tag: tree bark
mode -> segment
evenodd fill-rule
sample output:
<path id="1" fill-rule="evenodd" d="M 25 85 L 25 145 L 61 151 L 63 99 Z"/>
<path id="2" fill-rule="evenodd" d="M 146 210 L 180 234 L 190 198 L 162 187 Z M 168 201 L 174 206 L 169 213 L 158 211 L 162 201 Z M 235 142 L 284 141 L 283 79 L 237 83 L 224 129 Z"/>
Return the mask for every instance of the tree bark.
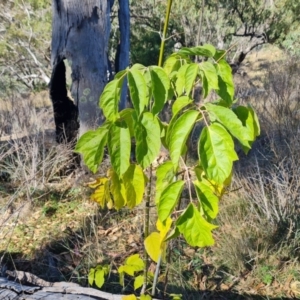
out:
<path id="1" fill-rule="evenodd" d="M 108 79 L 108 45 L 110 30 L 110 11 L 114 0 L 87 0 L 83 1 L 73 0 L 52 0 L 53 13 L 51 62 L 53 70 L 50 85 L 50 94 L 53 104 L 56 126 L 57 140 L 71 140 L 77 135 L 77 131 L 79 126 L 80 135 L 100 124 L 102 120 L 101 112 L 98 104 L 100 96 Z M 71 93 L 74 103 L 66 96 L 66 88 L 65 71 L 65 67 L 63 61 L 66 59 L 71 67 L 71 76 L 72 82 L 71 89 Z"/>

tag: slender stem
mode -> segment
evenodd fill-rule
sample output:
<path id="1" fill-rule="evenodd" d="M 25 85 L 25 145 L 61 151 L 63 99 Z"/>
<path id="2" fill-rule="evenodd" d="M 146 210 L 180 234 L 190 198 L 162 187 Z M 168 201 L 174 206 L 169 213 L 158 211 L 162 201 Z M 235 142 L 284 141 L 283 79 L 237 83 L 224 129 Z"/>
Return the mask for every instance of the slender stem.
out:
<path id="1" fill-rule="evenodd" d="M 162 253 L 160 253 L 157 264 L 154 277 L 153 281 L 152 290 L 152 296 L 155 296 L 155 291 L 158 280 L 159 273 L 162 257 Z"/>
<path id="2" fill-rule="evenodd" d="M 152 175 L 153 177 L 152 170 L 152 165 L 150 165 L 149 170 L 149 179 L 148 183 L 146 200 L 145 204 L 144 215 L 144 239 L 146 239 L 147 238 L 149 234 L 150 214 L 151 191 L 152 187 Z M 146 290 L 148 281 L 148 263 L 149 257 L 145 248 L 144 246 L 144 269 L 143 273 L 144 279 L 143 288 L 142 286 L 141 294 L 144 294 Z"/>
<path id="3" fill-rule="evenodd" d="M 166 15 L 165 20 L 163 32 L 163 34 L 161 38 L 161 42 L 159 58 L 158 66 L 162 66 L 163 55 L 164 53 L 165 43 L 169 21 L 170 11 L 171 13 L 172 0 L 168 0 Z"/>

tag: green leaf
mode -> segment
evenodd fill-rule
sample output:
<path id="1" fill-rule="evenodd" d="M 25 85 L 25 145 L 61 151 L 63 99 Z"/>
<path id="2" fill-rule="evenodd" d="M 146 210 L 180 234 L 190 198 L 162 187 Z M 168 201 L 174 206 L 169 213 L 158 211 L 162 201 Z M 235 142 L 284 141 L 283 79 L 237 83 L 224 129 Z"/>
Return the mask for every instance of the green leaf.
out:
<path id="1" fill-rule="evenodd" d="M 96 173 L 100 164 L 102 161 L 104 152 L 104 148 L 107 142 L 108 131 L 111 124 L 107 123 L 100 127 L 96 130 L 89 131 L 82 135 L 78 141 L 75 148 L 75 152 L 82 154 L 84 162 L 90 170 L 94 173 Z"/>
<path id="2" fill-rule="evenodd" d="M 119 122 L 112 125 L 109 132 L 108 139 L 108 148 L 112 165 L 117 174 L 120 176 L 127 170 L 130 164 L 131 141 L 129 128 L 125 122 Z"/>
<path id="3" fill-rule="evenodd" d="M 185 85 L 184 90 L 185 88 L 186 95 L 189 95 L 192 90 L 194 86 L 194 84 L 198 74 L 199 68 L 198 64 L 194 63 L 190 63 L 192 64 L 189 64 L 187 69 L 185 73 Z"/>
<path id="4" fill-rule="evenodd" d="M 128 73 L 128 81 L 130 94 L 133 106 L 138 115 L 139 116 L 140 116 L 149 102 L 147 85 L 145 80 L 141 72 L 137 69 L 131 69 Z"/>
<path id="5" fill-rule="evenodd" d="M 137 70 L 142 71 L 146 69 L 146 67 L 144 65 L 137 63 L 133 65 L 130 70 Z"/>
<path id="6" fill-rule="evenodd" d="M 212 189 L 207 185 L 203 182 L 195 181 L 193 183 L 196 191 L 197 197 L 200 203 L 202 208 L 205 215 L 209 219 L 215 219 L 219 211 L 218 205 L 219 201 L 219 199 L 214 193 Z"/>
<path id="7" fill-rule="evenodd" d="M 145 187 L 146 182 L 145 181 L 145 177 L 143 171 L 140 166 L 131 164 L 128 169 L 123 175 L 122 179 L 125 187 L 125 193 L 123 196 L 126 200 L 127 205 L 130 209 L 140 204 L 143 198 Z"/>
<path id="8" fill-rule="evenodd" d="M 224 58 L 226 54 L 226 51 L 225 50 L 221 50 L 217 49 L 215 54 L 214 56 L 214 60 L 218 62 L 220 60 Z"/>
<path id="9" fill-rule="evenodd" d="M 194 247 L 198 246 L 199 247 L 203 247 L 210 246 L 214 244 L 214 240 L 212 236 L 212 230 L 216 228 L 217 226 L 211 224 L 206 221 L 201 215 L 195 206 L 191 202 L 183 213 L 178 219 L 176 223 L 176 226 L 181 234 L 184 236 L 189 245 Z"/>
<path id="10" fill-rule="evenodd" d="M 248 106 L 248 108 L 250 112 L 252 115 L 254 122 L 254 133 L 255 137 L 258 137 L 259 136 L 261 132 L 260 127 L 260 125 L 257 114 L 256 113 L 251 106 Z"/>
<path id="11" fill-rule="evenodd" d="M 227 104 L 229 106 L 232 104 L 234 95 L 234 86 L 231 67 L 230 66 L 223 58 L 222 60 L 220 60 L 216 66 L 217 71 L 218 75 L 218 82 L 219 87 L 216 91 L 217 93 Z"/>
<path id="12" fill-rule="evenodd" d="M 126 201 L 123 195 L 126 195 L 125 188 L 125 187 L 122 181 L 119 177 L 117 173 L 113 171 L 111 175 L 110 187 L 110 191 L 112 195 L 113 200 L 115 205 L 115 209 L 119 210 L 120 209 L 125 205 Z"/>
<path id="13" fill-rule="evenodd" d="M 252 146 L 253 142 L 260 133 L 260 127 L 258 119 L 256 114 L 252 108 L 253 107 L 249 107 L 239 106 L 233 109 L 234 112 L 245 127 L 248 131 L 249 137 L 250 135 L 249 141 L 249 145 L 245 145 L 241 142 L 243 151 L 247 154 L 250 149 Z"/>
<path id="14" fill-rule="evenodd" d="M 173 163 L 176 167 L 178 165 L 179 159 L 183 151 L 185 144 L 192 129 L 199 115 L 198 111 L 193 110 L 189 110 L 182 114 L 176 121 L 172 129 L 172 131 L 169 135 L 169 142 L 168 147 L 169 145 L 170 156 Z"/>
<path id="15" fill-rule="evenodd" d="M 144 282 L 144 276 L 142 275 L 138 275 L 140 276 L 135 277 L 134 284 L 134 290 L 136 290 L 141 287 L 143 286 Z"/>
<path id="16" fill-rule="evenodd" d="M 159 233 L 157 232 L 153 232 L 149 235 L 148 235 L 144 241 L 144 245 L 147 252 L 147 253 L 153 261 L 157 263 L 162 251 L 161 250 L 161 237 Z"/>
<path id="17" fill-rule="evenodd" d="M 242 122 L 232 110 L 228 108 L 217 105 L 211 104 L 212 103 L 207 103 L 206 102 L 205 107 L 209 114 L 209 115 L 212 122 L 214 118 L 215 119 L 219 122 L 236 138 L 237 138 L 242 145 L 247 148 L 250 149 L 251 147 L 249 143 L 250 141 L 254 141 L 250 130 L 249 127 L 244 127 Z"/>
<path id="18" fill-rule="evenodd" d="M 170 86 L 170 81 L 167 75 L 163 69 L 159 67 L 153 65 L 150 69 L 151 78 L 152 84 L 152 91 L 154 100 L 154 104 L 152 108 L 152 113 L 155 115 L 159 113 L 168 99 L 168 93 Z"/>
<path id="19" fill-rule="evenodd" d="M 232 138 L 225 128 L 221 125 L 217 123 L 214 123 L 207 127 L 202 130 L 198 145 L 198 154 L 200 158 L 200 162 L 208 178 L 220 184 L 224 182 L 229 176 L 232 170 L 233 162 L 238 159 L 237 155 L 234 149 L 234 144 Z"/>
<path id="20" fill-rule="evenodd" d="M 157 167 L 156 174 L 157 179 L 156 182 L 156 192 L 155 203 L 157 204 L 160 198 L 162 192 L 170 183 L 174 181 L 175 177 L 174 166 L 172 162 L 171 161 L 167 161 Z"/>
<path id="21" fill-rule="evenodd" d="M 133 135 L 134 137 L 134 124 L 133 117 L 132 117 L 134 113 L 134 109 L 130 108 L 125 108 L 127 109 L 123 109 L 120 113 L 120 121 L 125 121 L 129 129 L 131 138 Z"/>
<path id="22" fill-rule="evenodd" d="M 95 275 L 95 269 L 93 268 L 91 268 L 89 272 L 88 278 L 88 282 L 90 286 L 93 286 Z"/>
<path id="23" fill-rule="evenodd" d="M 203 86 L 204 91 L 203 92 L 204 97 L 205 99 L 212 89 L 217 90 L 219 89 L 218 78 L 217 72 L 215 67 L 212 63 L 207 61 L 208 62 L 204 62 L 200 63 L 199 67 L 201 76 L 202 76 Z"/>
<path id="24" fill-rule="evenodd" d="M 186 64 L 182 66 L 181 66 L 179 70 L 178 69 L 176 84 L 176 92 L 178 96 L 181 96 L 184 92 L 186 84 L 186 70 L 188 69 L 189 65 L 190 64 Z"/>
<path id="25" fill-rule="evenodd" d="M 212 45 L 206 44 L 202 46 L 199 46 L 190 48 L 182 47 L 179 51 L 178 53 L 180 54 L 187 55 L 195 55 L 207 57 L 212 57 L 215 55 L 216 51 L 216 50 Z"/>
<path id="26" fill-rule="evenodd" d="M 178 112 L 185 107 L 192 103 L 193 103 L 193 101 L 190 97 L 186 96 L 182 96 L 178 98 L 177 98 L 173 104 L 172 107 L 172 112 L 173 116 L 177 115 Z"/>
<path id="27" fill-rule="evenodd" d="M 164 64 L 163 68 L 168 76 L 170 76 L 171 73 L 175 71 L 178 71 L 181 66 L 181 57 L 177 54 L 172 54 L 172 55 L 168 57 Z"/>
<path id="28" fill-rule="evenodd" d="M 106 85 L 102 94 L 100 97 L 100 107 L 103 111 L 103 113 L 107 120 L 114 122 L 115 121 L 119 118 L 118 109 L 118 102 L 119 104 L 121 90 L 124 79 L 124 77 L 119 78 L 121 79 L 115 79 L 110 82 Z"/>
<path id="29" fill-rule="evenodd" d="M 160 221 L 163 222 L 171 215 L 171 213 L 175 207 L 178 200 L 180 196 L 184 186 L 184 181 L 180 180 L 179 180 L 168 185 L 163 191 L 161 195 L 160 199 L 158 203 L 158 216 Z"/>
<path id="30" fill-rule="evenodd" d="M 159 123 L 156 117 L 152 113 L 146 112 L 141 116 L 140 120 L 136 120 L 134 129 L 135 133 L 136 143 L 136 158 L 138 163 L 141 164 L 144 169 L 148 167 L 155 159 L 158 155 L 160 151 L 161 145 L 161 141 L 160 137 L 161 133 Z"/>

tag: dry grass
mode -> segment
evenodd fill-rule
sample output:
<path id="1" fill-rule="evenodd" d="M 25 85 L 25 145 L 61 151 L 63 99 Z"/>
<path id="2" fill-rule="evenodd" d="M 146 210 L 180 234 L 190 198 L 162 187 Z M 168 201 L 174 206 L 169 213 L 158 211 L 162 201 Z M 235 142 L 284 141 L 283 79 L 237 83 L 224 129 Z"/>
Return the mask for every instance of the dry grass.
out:
<path id="1" fill-rule="evenodd" d="M 247 274 L 238 287 L 252 292 L 255 285 L 259 286 L 259 293 L 272 296 L 282 294 L 288 295 L 291 288 L 291 282 L 300 280 L 299 250 L 300 246 L 300 167 L 299 140 L 300 118 L 299 114 L 300 84 L 298 79 L 300 71 L 300 63 L 294 58 L 286 58 L 284 62 L 275 62 L 265 69 L 266 77 L 261 81 L 260 94 L 244 94 L 244 100 L 251 103 L 258 112 L 263 134 L 254 145 L 253 149 L 248 156 L 241 155 L 240 160 L 236 166 L 232 190 L 237 190 L 226 197 L 221 205 L 221 211 L 218 221 L 220 225 L 220 230 L 216 231 L 216 246 L 213 250 L 218 264 L 225 266 L 235 274 Z"/>

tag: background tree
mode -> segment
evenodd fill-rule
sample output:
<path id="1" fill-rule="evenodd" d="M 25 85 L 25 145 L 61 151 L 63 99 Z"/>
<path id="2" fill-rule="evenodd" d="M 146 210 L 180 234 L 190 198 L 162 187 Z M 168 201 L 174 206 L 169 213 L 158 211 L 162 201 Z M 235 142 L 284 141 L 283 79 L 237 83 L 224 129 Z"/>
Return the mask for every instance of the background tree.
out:
<path id="1" fill-rule="evenodd" d="M 1 75 L 0 84 L 0 97 L 4 97 L 13 90 L 15 93 L 23 93 L 29 90 L 33 90 L 45 88 L 49 82 L 50 78 L 50 43 L 51 21 L 51 4 L 50 0 L 30 0 L 26 1 L 10 0 L 4 0 L 0 2 L 0 71 Z"/>

